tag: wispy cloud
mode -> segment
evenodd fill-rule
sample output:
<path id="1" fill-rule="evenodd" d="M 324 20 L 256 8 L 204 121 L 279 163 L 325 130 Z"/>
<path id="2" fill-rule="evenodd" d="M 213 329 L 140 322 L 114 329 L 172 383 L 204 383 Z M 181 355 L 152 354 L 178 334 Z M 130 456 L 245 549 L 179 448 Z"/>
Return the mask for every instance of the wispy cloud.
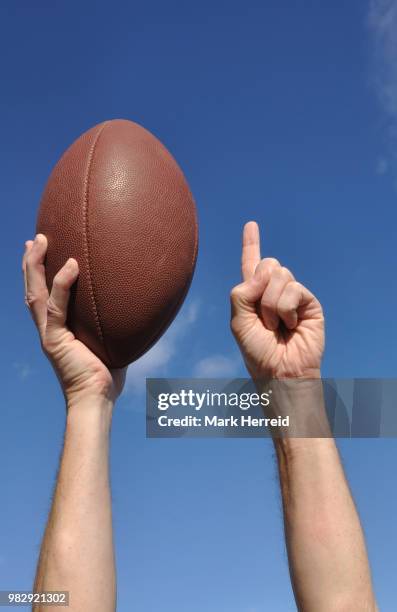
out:
<path id="1" fill-rule="evenodd" d="M 373 60 L 371 74 L 371 79 L 387 122 L 387 130 L 391 145 L 390 154 L 395 168 L 397 160 L 397 0 L 370 0 L 368 19 L 368 24 L 372 35 L 373 49 Z M 385 174 L 389 168 L 389 160 L 382 159 L 377 162 L 376 170 L 377 174 Z"/>
<path id="2" fill-rule="evenodd" d="M 128 370 L 127 375 L 125 392 L 143 392 L 145 388 L 145 379 L 148 377 L 163 377 L 167 375 L 167 367 L 177 353 L 179 341 L 186 335 L 197 320 L 199 309 L 199 303 L 197 300 L 189 303 L 181 312 L 170 328 L 158 342 L 144 355 L 136 362 L 131 365 Z"/>
<path id="3" fill-rule="evenodd" d="M 373 79 L 377 89 L 378 96 L 385 111 L 392 117 L 394 121 L 397 121 L 397 0 L 370 0 L 370 6 L 368 20 L 369 26 L 373 34 L 375 59 Z"/>
<path id="4" fill-rule="evenodd" d="M 28 363 L 24 362 L 15 362 L 14 361 L 13 366 L 16 371 L 17 375 L 20 380 L 24 380 L 31 374 L 32 370 L 31 366 Z"/>
<path id="5" fill-rule="evenodd" d="M 389 163 L 387 159 L 383 157 L 382 157 L 377 160 L 376 169 L 376 174 L 381 175 L 383 175 L 387 173 L 389 169 Z"/>
<path id="6" fill-rule="evenodd" d="M 198 378 L 226 378 L 235 376 L 239 370 L 240 362 L 237 358 L 219 354 L 215 354 L 202 359 L 194 367 L 193 375 Z"/>

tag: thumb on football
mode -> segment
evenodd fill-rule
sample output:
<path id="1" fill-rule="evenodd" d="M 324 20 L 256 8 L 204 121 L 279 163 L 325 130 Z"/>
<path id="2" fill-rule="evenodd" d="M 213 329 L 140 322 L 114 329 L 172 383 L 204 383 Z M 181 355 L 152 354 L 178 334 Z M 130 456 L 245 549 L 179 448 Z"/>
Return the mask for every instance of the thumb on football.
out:
<path id="1" fill-rule="evenodd" d="M 64 326 L 66 322 L 68 305 L 71 287 L 78 277 L 79 271 L 78 262 L 71 257 L 57 273 L 54 278 L 50 295 L 47 302 L 47 328 L 59 328 Z"/>

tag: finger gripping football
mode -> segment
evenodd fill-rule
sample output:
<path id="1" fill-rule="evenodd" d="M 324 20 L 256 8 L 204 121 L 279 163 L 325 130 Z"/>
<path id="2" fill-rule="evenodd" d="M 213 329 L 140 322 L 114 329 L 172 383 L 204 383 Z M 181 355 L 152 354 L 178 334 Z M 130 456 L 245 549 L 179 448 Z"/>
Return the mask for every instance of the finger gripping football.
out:
<path id="1" fill-rule="evenodd" d="M 181 170 L 167 149 L 150 132 L 128 120 L 112 120 L 96 125 L 81 136 L 69 147 L 52 171 L 42 197 L 37 222 L 37 232 L 47 235 L 46 279 L 49 290 L 56 273 L 70 256 L 78 261 L 80 272 L 69 302 L 68 323 L 75 336 L 83 342 L 109 367 L 122 367 L 137 359 L 157 341 L 175 317 L 187 293 L 193 274 L 197 253 L 197 221 L 194 200 Z"/>

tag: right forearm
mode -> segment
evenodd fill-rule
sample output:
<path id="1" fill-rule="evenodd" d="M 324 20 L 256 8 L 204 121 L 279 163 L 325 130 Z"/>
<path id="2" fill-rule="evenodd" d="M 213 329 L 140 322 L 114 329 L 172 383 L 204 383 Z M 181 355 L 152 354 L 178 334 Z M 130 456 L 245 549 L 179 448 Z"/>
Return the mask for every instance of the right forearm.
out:
<path id="1" fill-rule="evenodd" d="M 363 534 L 355 507 L 347 484 L 334 440 L 330 438 L 316 439 L 297 438 L 275 440 L 283 502 L 286 537 L 292 582 L 299 609 L 305 612 L 372 612 L 376 610 Z"/>
<path id="2" fill-rule="evenodd" d="M 108 442 L 110 426 L 111 408 L 108 402 L 90 403 L 69 408 L 64 446 L 53 503 L 41 551 L 35 586 L 37 590 L 66 590 L 70 592 L 70 606 L 72 610 L 82 609 L 109 612 L 114 609 L 115 593 L 115 583 L 111 517 L 111 508 L 108 469 Z"/>

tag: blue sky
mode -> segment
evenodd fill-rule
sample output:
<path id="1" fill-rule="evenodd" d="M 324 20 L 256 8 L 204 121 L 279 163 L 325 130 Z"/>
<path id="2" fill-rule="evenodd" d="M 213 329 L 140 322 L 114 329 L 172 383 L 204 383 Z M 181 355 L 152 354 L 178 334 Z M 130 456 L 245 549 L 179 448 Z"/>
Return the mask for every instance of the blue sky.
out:
<path id="1" fill-rule="evenodd" d="M 228 293 L 239 278 L 240 234 L 244 221 L 255 218 L 262 227 L 264 256 L 274 255 L 319 296 L 326 314 L 327 340 L 323 374 L 336 377 L 395 377 L 397 372 L 396 201 L 397 56 L 397 2 L 385 0 L 337 2 L 222 1 L 184 2 L 47 2 L 3 2 L 0 9 L 2 229 L 2 350 L 0 355 L 3 395 L 0 435 L 0 479 L 3 497 L 0 512 L 0 589 L 30 589 L 58 461 L 64 421 L 62 397 L 57 382 L 39 349 L 36 335 L 23 303 L 20 264 L 23 241 L 33 235 L 38 202 L 49 171 L 63 150 L 83 131 L 103 119 L 125 117 L 142 123 L 164 142 L 182 165 L 197 201 L 200 221 L 200 252 L 195 278 L 185 307 L 163 340 L 130 371 L 127 389 L 116 410 L 112 434 L 112 477 L 119 588 L 119 610 L 153 612 L 287 612 L 295 609 L 289 583 L 273 454 L 269 440 L 145 440 L 143 378 L 147 375 L 172 376 L 244 374 L 244 370 L 229 331 Z M 343 440 L 339 446 L 366 533 L 381 611 L 394 610 L 396 598 L 397 494 L 395 484 L 397 440 Z"/>

